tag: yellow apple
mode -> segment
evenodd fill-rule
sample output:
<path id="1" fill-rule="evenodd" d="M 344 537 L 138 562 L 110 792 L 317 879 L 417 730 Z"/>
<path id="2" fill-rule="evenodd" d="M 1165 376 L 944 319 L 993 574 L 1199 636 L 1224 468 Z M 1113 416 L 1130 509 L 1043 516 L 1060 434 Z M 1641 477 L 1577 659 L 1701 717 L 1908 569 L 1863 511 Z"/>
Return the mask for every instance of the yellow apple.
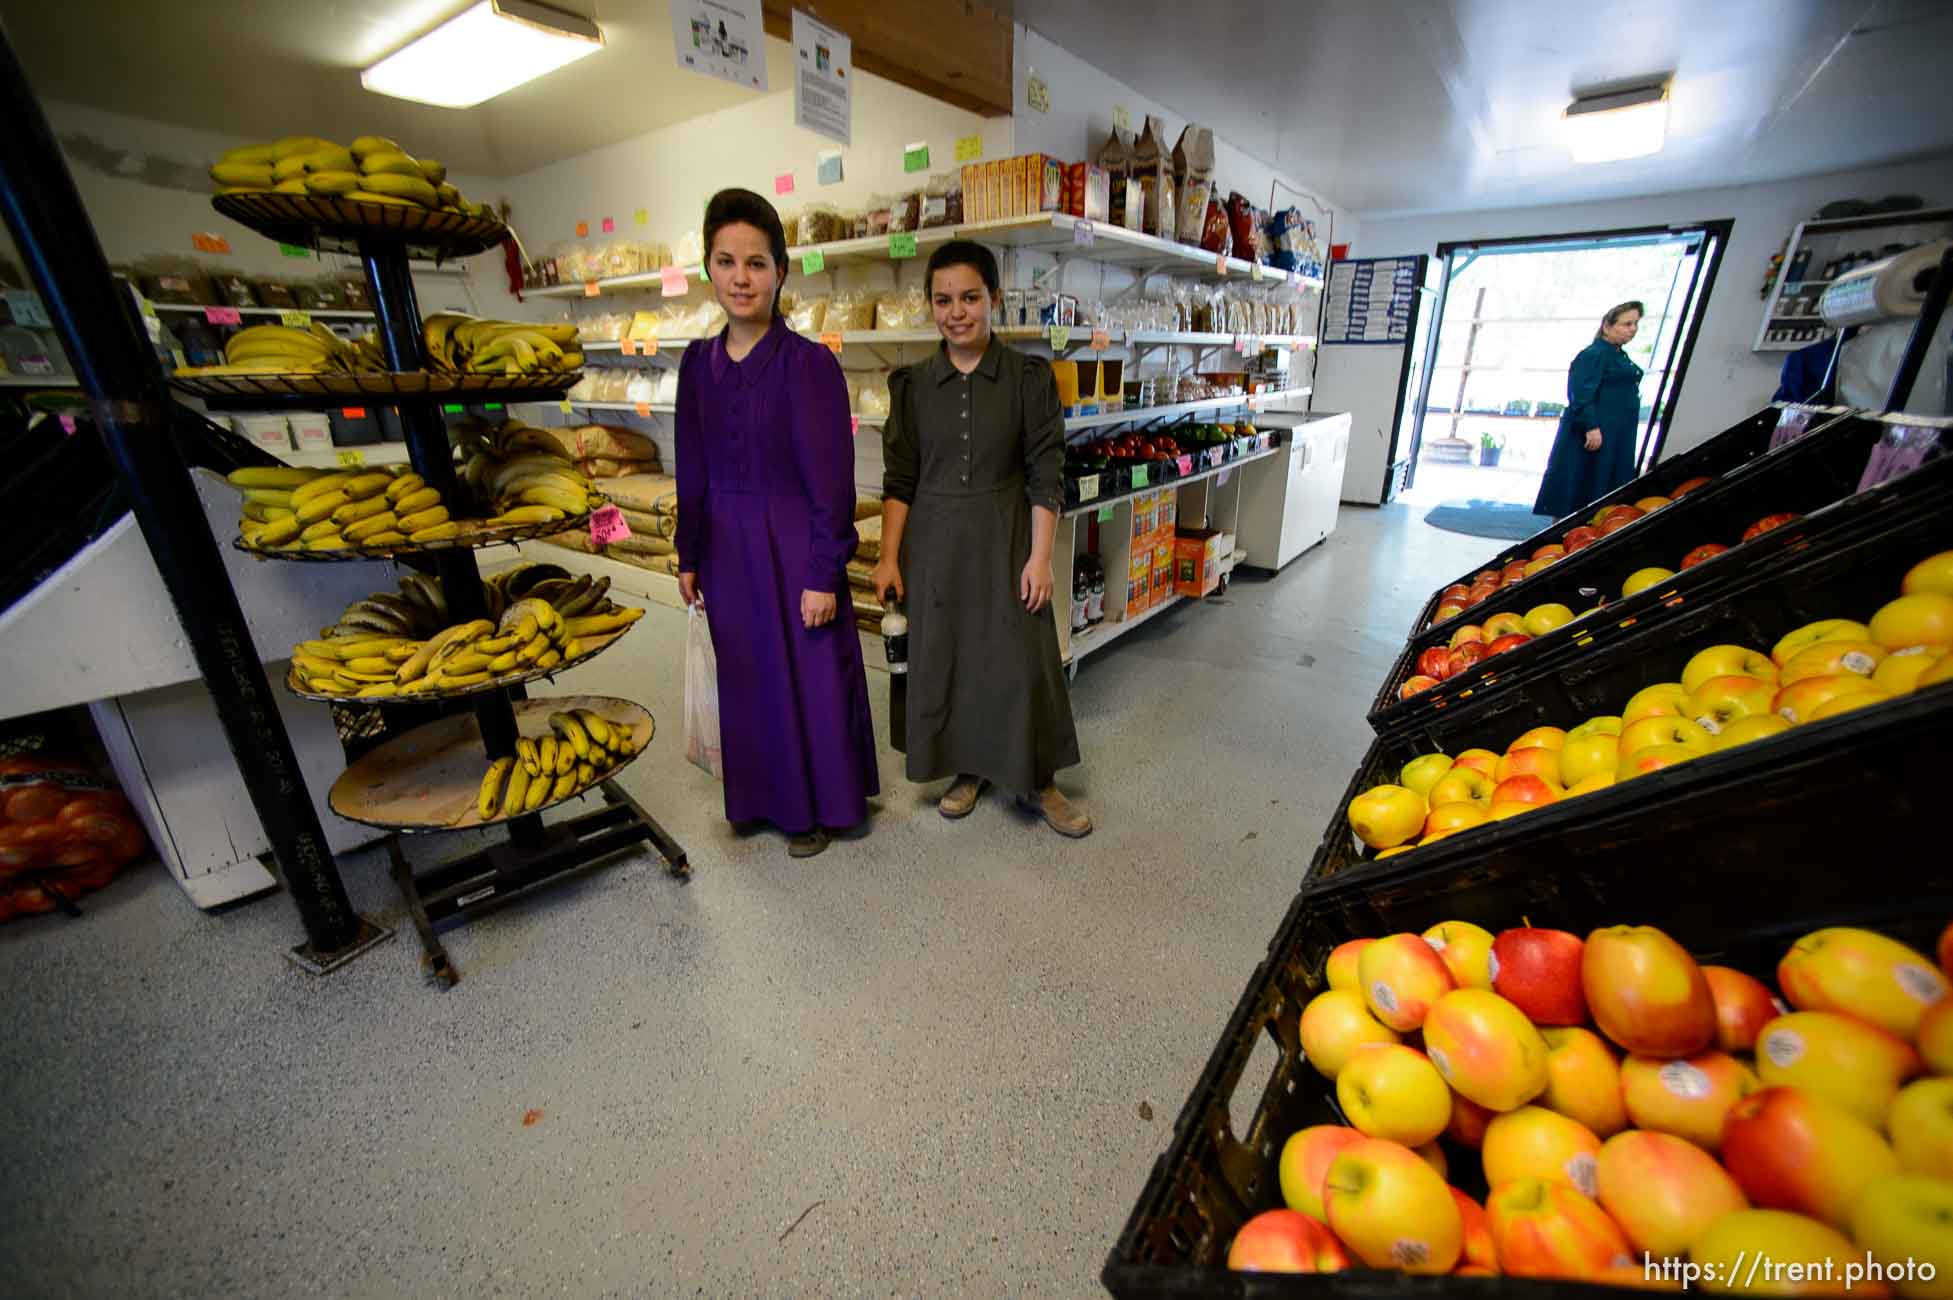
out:
<path id="1" fill-rule="evenodd" d="M 1899 596 L 1880 607 L 1870 620 L 1871 640 L 1890 650 L 1920 645 L 1935 645 L 1944 648 L 1953 647 L 1953 595 L 1939 592 L 1920 592 Z"/>
<path id="2" fill-rule="evenodd" d="M 1953 1180 L 1908 1173 L 1879 1178 L 1867 1184 L 1851 1212 L 1851 1237 L 1895 1283 L 1894 1289 L 1909 1300 L 1953 1300 Z"/>
<path id="3" fill-rule="evenodd" d="M 1618 753 L 1624 757 L 1653 745 L 1680 745 L 1705 753 L 1714 748 L 1714 740 L 1706 728 L 1683 713 L 1644 716 L 1628 724 L 1619 739 Z M 1685 696 L 1680 707 L 1688 708 L 1688 701 Z"/>
<path id="4" fill-rule="evenodd" d="M 1365 1139 L 1344 1149 L 1330 1165 L 1323 1192 L 1330 1228 L 1351 1253 L 1373 1268 L 1435 1274 L 1450 1272 L 1462 1251 L 1463 1219 L 1446 1181 L 1405 1145 L 1378 1139 Z"/>
<path id="5" fill-rule="evenodd" d="M 1692 1243 L 1724 1216 L 1750 1207 L 1738 1183 L 1712 1157 L 1693 1144 L 1667 1133 L 1631 1131 L 1607 1139 L 1595 1161 L 1598 1201 L 1620 1225 L 1634 1247 L 1658 1259 L 1683 1257 Z"/>
<path id="6" fill-rule="evenodd" d="M 1761 652 L 1742 646 L 1723 644 L 1704 649 L 1690 658 L 1681 675 L 1681 683 L 1690 693 L 1711 677 L 1738 675 L 1772 681 L 1777 677 L 1777 666 Z"/>
<path id="7" fill-rule="evenodd" d="M 1916 688 L 1921 677 L 1935 663 L 1937 648 L 1920 646 L 1895 651 L 1880 661 L 1872 676 L 1874 685 L 1894 696 L 1909 693 Z"/>
<path id="8" fill-rule="evenodd" d="M 1567 788 L 1564 796 L 1569 798 L 1607 788 L 1617 782 L 1617 768 L 1611 765 L 1607 768 L 1590 775 L 1583 780 Z"/>
<path id="9" fill-rule="evenodd" d="M 1348 820 L 1357 837 L 1373 848 L 1389 848 L 1414 838 L 1421 830 L 1428 811 L 1424 798 L 1415 791 L 1393 784 L 1383 784 L 1375 787 L 1352 799 L 1348 811 Z"/>
<path id="10" fill-rule="evenodd" d="M 1837 695 L 1824 701 L 1811 711 L 1808 721 L 1820 721 L 1861 708 L 1886 702 L 1894 697 L 1874 686 L 1865 690 Z"/>
<path id="11" fill-rule="evenodd" d="M 1622 782 L 1647 773 L 1689 761 L 1710 751 L 1704 746 L 1679 744 L 1658 744 L 1643 747 L 1623 756 L 1616 768 L 1616 782 Z"/>
<path id="12" fill-rule="evenodd" d="M 1953 595 L 1953 549 L 1929 556 L 1912 566 L 1902 578 L 1901 593 L 1908 594 L 1935 593 Z"/>
<path id="13" fill-rule="evenodd" d="M 1782 666 L 1778 685 L 1785 686 L 1804 678 L 1850 673 L 1869 678 L 1889 652 L 1883 647 L 1871 641 L 1825 640 L 1798 651 Z"/>
<path id="14" fill-rule="evenodd" d="M 1630 1122 L 1639 1129 L 1672 1134 L 1713 1152 L 1721 1146 L 1728 1108 L 1761 1087 L 1758 1077 L 1749 1066 L 1722 1051 L 1709 1051 L 1684 1059 L 1667 1060 L 1631 1055 L 1621 1066 L 1622 1095 Z"/>
<path id="15" fill-rule="evenodd" d="M 1490 955 L 1494 937 L 1490 932 L 1470 922 L 1448 920 L 1424 932 L 1423 937 L 1440 956 L 1458 988 L 1473 988 L 1489 990 L 1492 986 Z"/>
<path id="16" fill-rule="evenodd" d="M 1428 798 L 1433 809 L 1460 802 L 1489 811 L 1494 783 L 1490 775 L 1475 768 L 1459 765 L 1446 772 L 1432 787 Z"/>
<path id="17" fill-rule="evenodd" d="M 1622 721 L 1620 717 L 1612 715 L 1599 715 L 1588 719 L 1568 730 L 1567 735 L 1569 739 L 1601 734 L 1618 737 L 1622 729 Z"/>
<path id="18" fill-rule="evenodd" d="M 1325 966 L 1325 978 L 1330 988 L 1355 990 L 1361 995 L 1357 974 L 1357 963 L 1359 954 L 1372 940 L 1365 938 L 1346 940 L 1331 951 Z"/>
<path id="19" fill-rule="evenodd" d="M 1908 1171 L 1953 1179 L 1953 1077 L 1918 1079 L 1900 1090 L 1885 1116 L 1885 1130 L 1901 1166 Z"/>
<path id="20" fill-rule="evenodd" d="M 1533 576 L 1550 566 L 1559 557 L 1548 555 L 1526 563 L 1524 570 L 1524 576 Z"/>
<path id="21" fill-rule="evenodd" d="M 1554 602 L 1537 605 L 1528 611 L 1523 617 L 1523 631 L 1535 637 L 1541 637 L 1573 621 L 1574 613 L 1568 606 Z"/>
<path id="22" fill-rule="evenodd" d="M 1953 997 L 1943 999 L 1931 1006 L 1921 1018 L 1914 1036 L 1915 1045 L 1930 1072 L 1940 1075 L 1953 1075 Z"/>
<path id="23" fill-rule="evenodd" d="M 1823 619 L 1804 625 L 1785 635 L 1772 647 L 1771 658 L 1780 668 L 1795 654 L 1813 644 L 1826 640 L 1868 641 L 1873 639 L 1870 630 L 1865 624 L 1846 619 Z"/>
<path id="24" fill-rule="evenodd" d="M 1613 773 L 1618 762 L 1619 736 L 1601 733 L 1568 738 L 1560 753 L 1560 775 L 1569 788 L 1600 772 Z"/>
<path id="25" fill-rule="evenodd" d="M 1793 725 L 1790 721 L 1772 712 L 1761 716 L 1738 719 L 1727 726 L 1714 738 L 1717 749 L 1727 749 L 1791 730 Z"/>
<path id="26" fill-rule="evenodd" d="M 1404 765 L 1399 775 L 1399 784 L 1428 799 L 1431 788 L 1452 766 L 1453 760 L 1444 753 L 1420 755 Z"/>
<path id="27" fill-rule="evenodd" d="M 1649 566 L 1635 571 L 1624 581 L 1621 592 L 1623 598 L 1631 597 L 1640 591 L 1666 581 L 1675 576 L 1674 571 L 1658 566 Z"/>
<path id="28" fill-rule="evenodd" d="M 1546 1045 L 1538 1030 L 1515 1005 L 1498 994 L 1473 987 L 1449 992 L 1434 1004 L 1423 1025 L 1425 1047 L 1433 1064 L 1448 1084 L 1461 1095 L 1489 1109 L 1502 1112 L 1521 1106 L 1545 1089 L 1548 1079 Z"/>
<path id="29" fill-rule="evenodd" d="M 1363 1135 L 1353 1127 L 1323 1124 L 1306 1127 L 1291 1135 L 1283 1145 L 1278 1164 L 1278 1175 L 1284 1202 L 1290 1208 L 1322 1221 L 1326 1214 L 1322 1191 L 1323 1182 L 1336 1156 L 1353 1144 L 1364 1140 Z"/>
<path id="30" fill-rule="evenodd" d="M 1746 1209 L 1727 1214 L 1706 1230 L 1688 1249 L 1689 1260 L 1703 1270 L 1699 1285 L 1705 1292 L 1761 1295 L 1843 1294 L 1847 1265 L 1863 1265 L 1863 1253 L 1837 1229 L 1804 1215 L 1769 1209 Z M 1797 1270 L 1801 1281 L 1790 1281 L 1791 1266 L 1803 1266 Z M 1759 1273 L 1758 1265 L 1768 1263 L 1768 1271 Z M 1808 1280 L 1829 1277 L 1829 1282 Z"/>
<path id="31" fill-rule="evenodd" d="M 1699 685 L 1689 696 L 1688 713 L 1710 735 L 1718 735 L 1725 726 L 1742 718 L 1771 715 L 1776 688 L 1764 680 L 1743 676 L 1732 675 L 1709 678 Z"/>
<path id="32" fill-rule="evenodd" d="M 1618 1062 L 1613 1050 L 1601 1037 L 1590 1030 L 1578 1027 L 1550 1027 L 1540 1030 L 1548 1046 L 1548 1084 L 1537 1100 L 1538 1105 L 1572 1118 L 1603 1139 L 1625 1128 L 1628 1122 L 1622 1097 Z"/>
<path id="33" fill-rule="evenodd" d="M 1597 1196 L 1596 1163 L 1601 1147 L 1600 1140 L 1580 1122 L 1535 1104 L 1497 1115 L 1489 1125 L 1482 1144 L 1481 1157 L 1488 1186 L 1495 1187 L 1517 1178 L 1537 1178 L 1567 1182 L 1588 1196 Z"/>
<path id="34" fill-rule="evenodd" d="M 1441 1177 L 1448 1177 L 1448 1160 L 1440 1144 L 1434 1140 L 1419 1145 L 1414 1148 L 1414 1153 L 1423 1160 Z"/>
<path id="35" fill-rule="evenodd" d="M 1363 949 L 1358 962 L 1359 982 L 1370 1011 L 1385 1025 L 1401 1033 L 1420 1028 L 1431 1006 L 1454 988 L 1454 981 L 1440 957 L 1419 934 L 1401 933 L 1382 938 Z"/>
<path id="36" fill-rule="evenodd" d="M 1776 713 L 1795 724 L 1810 722 L 1819 707 L 1837 696 L 1853 693 L 1878 691 L 1867 678 L 1854 674 L 1847 673 L 1804 678 L 1780 689 L 1773 703 Z"/>
<path id="37" fill-rule="evenodd" d="M 1630 727 L 1636 722 L 1645 718 L 1668 716 L 1685 717 L 1689 692 L 1681 682 L 1662 682 L 1645 687 L 1631 696 L 1621 715 L 1623 722 L 1622 736 L 1625 747 Z"/>
<path id="38" fill-rule="evenodd" d="M 1433 806 L 1426 820 L 1419 846 L 1485 823 L 1489 818 L 1487 811 L 1469 803 L 1453 802 Z"/>
<path id="39" fill-rule="evenodd" d="M 1555 726 L 1538 726 L 1530 729 L 1508 745 L 1507 752 L 1531 748 L 1542 748 L 1556 751 L 1562 749 L 1567 738 L 1567 732 Z"/>
<path id="40" fill-rule="evenodd" d="M 1923 1063 L 1912 1045 L 1887 1031 L 1850 1016 L 1828 1011 L 1798 1011 L 1770 1020 L 1759 1033 L 1756 1061 L 1758 1076 L 1766 1086 L 1787 1085 L 1802 1089 L 1841 1107 L 1869 1125 L 1878 1126 L 1902 1084 L 1923 1071 Z"/>
<path id="41" fill-rule="evenodd" d="M 1780 961 L 1775 974 L 1785 1001 L 1800 1011 L 1831 1011 L 1849 1014 L 1906 1039 L 1914 1035 L 1927 1008 L 1949 997 L 1949 981 L 1926 955 L 1877 931 L 1838 925 L 1813 931 L 1796 941 Z"/>
<path id="42" fill-rule="evenodd" d="M 1938 655 L 1929 667 L 1915 679 L 1915 689 L 1939 684 L 1953 679 L 1953 652 Z"/>
<path id="43" fill-rule="evenodd" d="M 1299 1020 L 1299 1038 L 1306 1059 L 1326 1078 L 1335 1079 L 1358 1047 L 1372 1044 L 1394 1044 L 1400 1041 L 1398 1034 L 1375 1019 L 1359 994 L 1349 989 L 1331 989 L 1317 995 L 1305 1007 Z"/>
<path id="44" fill-rule="evenodd" d="M 1502 636 L 1526 632 L 1523 617 L 1516 612 L 1502 611 L 1488 617 L 1482 625 L 1485 639 L 1488 643 Z"/>
<path id="45" fill-rule="evenodd" d="M 1379 861 L 1408 852 L 1422 843 L 1421 840 L 1415 843 L 1409 843 L 1380 850 L 1375 854 L 1374 860 Z"/>

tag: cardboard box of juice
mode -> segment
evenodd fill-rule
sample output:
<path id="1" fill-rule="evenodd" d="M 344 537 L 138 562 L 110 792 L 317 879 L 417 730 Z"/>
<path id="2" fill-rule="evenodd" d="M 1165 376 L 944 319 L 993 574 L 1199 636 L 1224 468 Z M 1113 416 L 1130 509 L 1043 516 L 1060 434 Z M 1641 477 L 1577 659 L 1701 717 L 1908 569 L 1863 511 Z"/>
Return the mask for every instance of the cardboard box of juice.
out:
<path id="1" fill-rule="evenodd" d="M 1151 595 L 1150 604 L 1156 606 L 1164 603 L 1174 591 L 1176 541 L 1168 537 L 1156 542 L 1152 548 Z"/>
<path id="2" fill-rule="evenodd" d="M 1152 603 L 1152 575 L 1153 555 L 1151 546 L 1135 545 L 1130 553 L 1128 571 L 1125 616 L 1131 618 L 1147 611 Z"/>
<path id="3" fill-rule="evenodd" d="M 1181 596 L 1198 599 L 1215 590 L 1219 586 L 1222 534 L 1216 529 L 1189 529 L 1178 532 L 1175 542 L 1174 591 Z"/>

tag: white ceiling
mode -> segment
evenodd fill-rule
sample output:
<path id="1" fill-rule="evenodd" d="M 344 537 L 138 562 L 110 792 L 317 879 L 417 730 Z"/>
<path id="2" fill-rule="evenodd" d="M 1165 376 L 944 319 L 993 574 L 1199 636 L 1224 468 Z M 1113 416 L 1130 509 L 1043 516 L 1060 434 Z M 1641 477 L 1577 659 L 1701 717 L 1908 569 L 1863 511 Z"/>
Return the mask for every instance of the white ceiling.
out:
<path id="1" fill-rule="evenodd" d="M 1953 43 L 1953 4 L 1945 0 L 1640 0 L 1606 5 L 1556 0 L 1120 0 L 1115 17 L 1107 0 L 1016 0 L 1017 21 L 1361 214 L 1561 203 L 1777 179 L 1953 151 L 1953 119 L 1945 94 Z M 1572 165 L 1562 140 L 1560 116 L 1576 89 L 1674 72 L 1668 144 L 1651 158 L 1594 166 Z"/>
<path id="2" fill-rule="evenodd" d="M 1567 202 L 1772 179 L 1953 152 L 1953 116 L 1944 105 L 1953 5 L 1949 0 L 1635 0 L 1606 7 L 1554 0 L 1014 0 L 1015 16 L 1064 47 L 1359 213 L 1374 214 Z M 599 20 L 609 40 L 605 51 L 472 110 L 442 110 L 367 93 L 357 71 L 472 0 L 64 0 L 7 6 L 6 27 L 41 96 L 254 139 L 295 133 L 388 134 L 463 175 L 501 177 L 741 102 L 751 93 L 675 68 L 666 0 L 553 0 Z M 1560 115 L 1575 90 L 1672 70 L 1674 77 L 1668 147 L 1652 158 L 1584 168 L 1571 164 L 1560 136 Z M 788 73 L 779 42 L 770 41 L 769 74 L 778 88 Z"/>

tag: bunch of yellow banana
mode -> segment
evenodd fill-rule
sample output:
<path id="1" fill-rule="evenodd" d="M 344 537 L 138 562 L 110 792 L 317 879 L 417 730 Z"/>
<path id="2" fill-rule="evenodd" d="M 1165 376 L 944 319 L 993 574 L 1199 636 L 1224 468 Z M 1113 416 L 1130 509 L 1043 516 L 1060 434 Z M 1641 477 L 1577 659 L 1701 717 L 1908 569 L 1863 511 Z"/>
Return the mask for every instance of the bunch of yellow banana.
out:
<path id="1" fill-rule="evenodd" d="M 514 375 L 557 372 L 578 369 L 584 360 L 577 326 L 571 323 L 546 324 L 481 319 L 458 313 L 446 312 L 432 315 L 423 321 L 423 337 L 429 370 L 439 373 L 484 373 Z"/>
<path id="2" fill-rule="evenodd" d="M 494 513 L 490 522 L 535 523 L 582 515 L 604 504 L 606 500 L 551 436 L 541 430 L 513 420 L 497 426 L 461 425 L 452 431 L 465 456 L 458 475 Z"/>
<path id="3" fill-rule="evenodd" d="M 613 608 L 607 612 L 566 618 L 544 599 L 529 596 L 513 604 L 498 622 L 486 618 L 453 625 L 421 639 L 372 632 L 377 618 L 370 597 L 350 607 L 337 627 L 325 629 L 321 638 L 294 646 L 294 667 L 303 683 L 314 686 L 320 680 L 347 685 L 331 672 L 321 672 L 327 661 L 345 659 L 335 649 L 348 645 L 365 647 L 376 635 L 388 641 L 386 652 L 393 657 L 385 677 L 353 681 L 350 694 L 367 699 L 411 696 L 476 687 L 502 678 L 558 668 L 584 655 L 585 639 L 622 630 L 642 616 L 643 610 Z M 361 663 L 361 670 L 376 671 L 377 664 Z"/>
<path id="4" fill-rule="evenodd" d="M 539 739 L 518 738 L 515 755 L 494 760 L 484 775 L 478 792 L 477 813 L 484 819 L 532 812 L 590 788 L 642 749 L 633 738 L 632 723 L 608 720 L 589 708 L 550 713 L 548 720 L 552 734 Z"/>
<path id="5" fill-rule="evenodd" d="M 220 365 L 178 368 L 179 375 L 246 375 L 340 373 L 384 368 L 377 351 L 340 338 L 323 325 L 315 323 L 305 328 L 268 324 L 241 329 L 225 343 L 225 363 Z"/>
<path id="6" fill-rule="evenodd" d="M 330 471 L 277 467 L 255 467 L 233 471 L 228 480 L 245 494 L 240 530 L 245 544 L 263 550 L 325 550 L 392 547 L 450 539 L 459 532 L 436 490 L 405 466 Z"/>
<path id="7" fill-rule="evenodd" d="M 437 161 L 413 159 L 394 140 L 373 136 L 358 137 L 349 148 L 314 136 L 291 136 L 270 144 L 246 146 L 226 151 L 209 171 L 220 192 L 283 192 L 338 197 L 364 202 L 413 205 L 487 217 L 496 215 L 487 205 L 466 200 L 454 186 L 446 183 L 446 167 Z"/>

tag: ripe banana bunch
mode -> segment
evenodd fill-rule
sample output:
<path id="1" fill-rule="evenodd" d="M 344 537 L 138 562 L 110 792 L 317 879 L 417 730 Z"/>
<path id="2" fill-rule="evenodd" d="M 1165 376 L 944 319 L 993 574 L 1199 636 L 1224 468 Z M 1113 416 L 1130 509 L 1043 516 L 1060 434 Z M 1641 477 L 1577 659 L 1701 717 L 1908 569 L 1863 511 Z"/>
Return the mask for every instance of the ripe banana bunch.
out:
<path id="1" fill-rule="evenodd" d="M 530 595 L 546 600 L 565 618 L 615 612 L 619 608 L 606 597 L 610 582 L 608 578 L 593 579 L 587 574 L 572 577 L 567 570 L 553 564 L 529 563 L 492 575 L 483 581 L 484 595 L 490 616 L 498 620 L 510 605 Z"/>
<path id="2" fill-rule="evenodd" d="M 452 431 L 464 455 L 459 476 L 494 513 L 490 522 L 535 523 L 582 515 L 606 503 L 604 498 L 547 433 L 516 420 L 498 426 L 464 425 Z"/>
<path id="3" fill-rule="evenodd" d="M 416 159 L 405 153 L 395 141 L 383 137 L 361 136 L 348 147 L 311 136 L 292 136 L 270 143 L 227 150 L 209 172 L 222 193 L 249 192 L 283 192 L 347 198 L 354 201 L 435 208 L 489 218 L 497 215 L 486 205 L 466 200 L 455 187 L 446 183 L 446 167 L 437 161 Z"/>
<path id="4" fill-rule="evenodd" d="M 276 467 L 254 467 L 233 471 L 228 480 L 245 495 L 239 530 L 247 546 L 268 550 L 321 550 L 386 548 L 450 539 L 459 533 L 438 492 L 405 466 L 334 471 Z"/>
<path id="5" fill-rule="evenodd" d="M 324 326 L 316 323 L 304 328 L 267 324 L 241 329 L 226 342 L 224 365 L 179 368 L 177 373 L 185 375 L 239 375 L 308 374 L 385 369 L 377 351 L 340 338 Z"/>
<path id="6" fill-rule="evenodd" d="M 436 373 L 482 373 L 516 375 L 573 370 L 584 364 L 576 325 L 568 323 L 545 324 L 480 319 L 457 313 L 437 313 L 423 321 L 423 333 L 429 368 Z"/>
<path id="7" fill-rule="evenodd" d="M 516 755 L 493 760 L 485 773 L 478 791 L 477 814 L 485 820 L 536 812 L 548 805 L 580 793 L 599 782 L 642 749 L 632 735 L 632 723 L 610 721 L 591 709 L 577 709 L 549 714 L 550 734 L 539 739 L 522 737 L 516 741 Z"/>

